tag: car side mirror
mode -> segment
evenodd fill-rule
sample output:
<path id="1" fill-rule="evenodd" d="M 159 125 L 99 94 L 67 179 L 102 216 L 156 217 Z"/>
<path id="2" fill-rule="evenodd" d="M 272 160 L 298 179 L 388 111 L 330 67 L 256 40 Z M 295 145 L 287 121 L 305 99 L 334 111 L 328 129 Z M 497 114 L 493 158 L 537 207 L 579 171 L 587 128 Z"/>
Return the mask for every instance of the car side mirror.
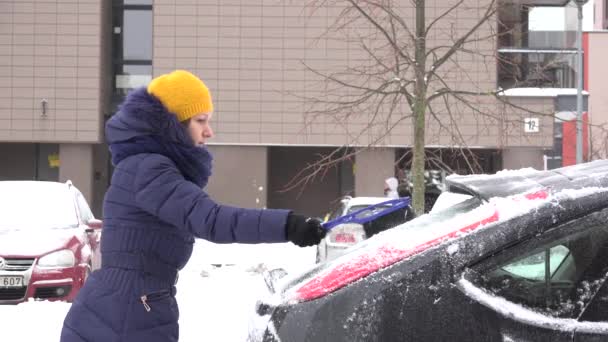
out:
<path id="1" fill-rule="evenodd" d="M 85 230 L 87 231 L 85 232 L 92 232 L 96 229 L 101 229 L 103 225 L 103 223 L 101 220 L 93 218 L 93 219 L 88 220 L 86 223 L 89 228 Z"/>

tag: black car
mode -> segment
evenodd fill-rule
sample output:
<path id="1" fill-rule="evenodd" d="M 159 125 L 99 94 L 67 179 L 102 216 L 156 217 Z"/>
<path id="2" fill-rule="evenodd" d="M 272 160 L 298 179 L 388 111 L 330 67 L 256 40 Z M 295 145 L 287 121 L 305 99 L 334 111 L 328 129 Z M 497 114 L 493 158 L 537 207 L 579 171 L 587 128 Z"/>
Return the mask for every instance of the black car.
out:
<path id="1" fill-rule="evenodd" d="M 451 176 L 447 181 L 448 191 L 472 195 L 469 199 L 439 211 L 420 217 L 368 239 L 332 261 L 320 264 L 305 274 L 279 280 L 274 295 L 259 302 L 256 308 L 258 320 L 265 318 L 268 323 L 255 337 L 264 341 L 566 341 L 608 341 L 608 185 L 608 161 L 597 161 L 548 171 L 521 170 L 501 172 L 495 175 Z"/>

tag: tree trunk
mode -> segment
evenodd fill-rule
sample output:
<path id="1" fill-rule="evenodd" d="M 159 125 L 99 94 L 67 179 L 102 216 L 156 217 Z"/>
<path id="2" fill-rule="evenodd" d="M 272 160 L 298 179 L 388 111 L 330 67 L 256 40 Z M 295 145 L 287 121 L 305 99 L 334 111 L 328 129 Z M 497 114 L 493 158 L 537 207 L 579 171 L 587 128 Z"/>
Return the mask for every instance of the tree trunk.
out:
<path id="1" fill-rule="evenodd" d="M 416 58 L 415 69 L 415 73 L 416 81 L 414 94 L 415 98 L 413 114 L 414 124 L 414 146 L 412 167 L 413 181 L 413 207 L 417 216 L 424 214 L 425 188 L 424 170 L 425 166 L 425 123 L 426 95 L 427 87 L 425 77 L 426 41 L 425 36 L 425 0 L 416 0 L 416 31 L 415 54 Z"/>

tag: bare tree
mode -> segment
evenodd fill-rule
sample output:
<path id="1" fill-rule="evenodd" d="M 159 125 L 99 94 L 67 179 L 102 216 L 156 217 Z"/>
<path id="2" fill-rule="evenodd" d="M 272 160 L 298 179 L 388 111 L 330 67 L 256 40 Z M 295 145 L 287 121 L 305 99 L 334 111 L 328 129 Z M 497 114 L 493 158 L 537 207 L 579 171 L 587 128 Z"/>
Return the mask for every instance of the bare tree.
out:
<path id="1" fill-rule="evenodd" d="M 480 169 L 467 146 L 479 144 L 479 135 L 491 136 L 496 135 L 500 145 L 516 125 L 521 130 L 523 115 L 516 115 L 512 112 L 540 115 L 552 126 L 553 108 L 538 109 L 510 102 L 496 85 L 497 60 L 496 43 L 501 36 L 511 34 L 517 27 L 513 25 L 499 31 L 499 0 L 446 0 L 436 1 L 437 6 L 428 10 L 424 0 L 309 0 L 306 5 L 313 12 L 322 8 L 340 9 L 337 16 L 323 36 L 333 39 L 342 39 L 359 47 L 365 58 L 339 71 L 322 71 L 307 64 L 308 70 L 320 79 L 322 92 L 313 97 L 306 97 L 308 122 L 329 117 L 348 132 L 351 140 L 348 146 L 358 146 L 358 149 L 340 148 L 320 158 L 295 177 L 289 186 L 303 185 L 343 159 L 350 158 L 363 149 L 382 144 L 391 139 L 391 134 L 409 129 L 413 131 L 412 155 L 413 207 L 418 215 L 423 213 L 425 189 L 424 171 L 426 162 L 434 156 L 425 154 L 425 147 L 430 143 L 458 148 L 472 171 Z M 361 122 L 363 116 L 365 124 L 351 130 L 349 122 Z M 475 134 L 465 133 L 462 128 L 466 125 L 475 127 Z M 506 66 L 511 61 L 503 61 Z"/>

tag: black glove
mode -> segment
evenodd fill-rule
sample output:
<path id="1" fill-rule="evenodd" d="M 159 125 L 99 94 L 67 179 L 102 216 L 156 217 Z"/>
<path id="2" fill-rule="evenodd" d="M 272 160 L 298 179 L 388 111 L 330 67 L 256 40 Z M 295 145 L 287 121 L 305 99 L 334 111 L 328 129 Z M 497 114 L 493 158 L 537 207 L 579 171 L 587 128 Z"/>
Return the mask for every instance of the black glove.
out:
<path id="1" fill-rule="evenodd" d="M 300 247 L 312 246 L 320 243 L 321 239 L 326 235 L 326 231 L 322 228 L 320 220 L 313 218 L 308 218 L 301 215 L 290 213 L 287 218 L 286 231 L 287 239 Z"/>

